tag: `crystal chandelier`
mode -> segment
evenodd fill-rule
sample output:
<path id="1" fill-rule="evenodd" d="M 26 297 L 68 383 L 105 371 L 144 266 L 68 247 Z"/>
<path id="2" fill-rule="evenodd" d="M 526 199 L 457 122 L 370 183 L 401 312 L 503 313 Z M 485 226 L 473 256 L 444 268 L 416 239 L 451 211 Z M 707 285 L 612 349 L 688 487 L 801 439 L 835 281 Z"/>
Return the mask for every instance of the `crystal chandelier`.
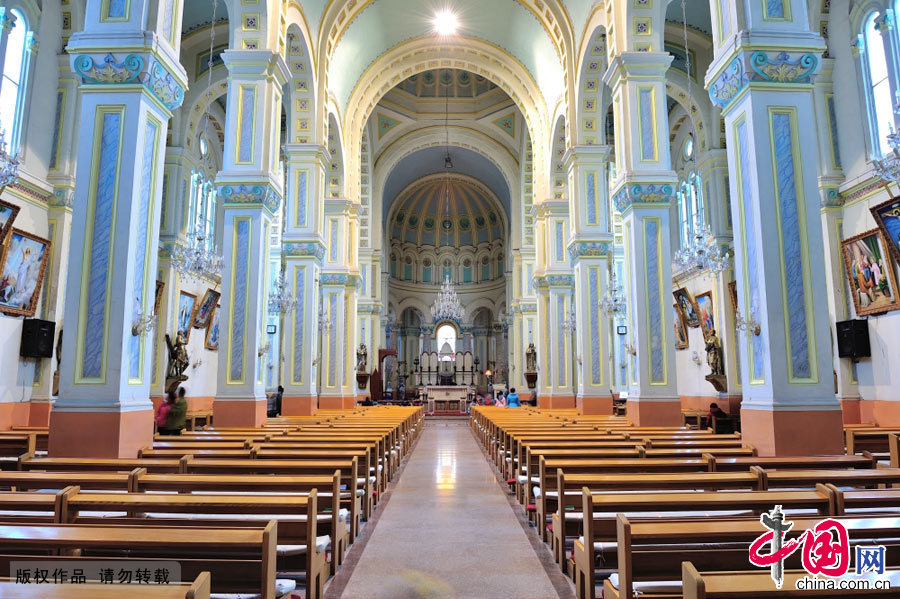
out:
<path id="1" fill-rule="evenodd" d="M 708 270 L 717 276 L 732 266 L 730 251 L 726 246 L 720 250 L 709 226 L 696 223 L 694 227 L 693 241 L 686 247 L 676 252 L 673 258 L 673 263 L 677 270 Z"/>
<path id="2" fill-rule="evenodd" d="M 209 248 L 209 244 L 204 234 L 193 234 L 188 236 L 192 241 L 187 244 L 178 242 L 173 250 L 172 265 L 181 277 L 197 280 L 202 279 L 211 279 L 220 275 L 224 265 L 224 259 Z"/>
<path id="3" fill-rule="evenodd" d="M 448 276 L 443 282 L 440 293 L 431 307 L 431 315 L 434 322 L 442 320 L 451 320 L 458 323 L 462 321 L 464 316 L 464 311 L 462 307 L 458 296 L 450 281 Z"/>
<path id="4" fill-rule="evenodd" d="M 5 139 L 5 131 L 0 126 L 0 191 L 17 180 L 20 163 L 18 153 L 11 155 L 7 152 L 7 143 Z"/>
<path id="5" fill-rule="evenodd" d="M 611 272 L 608 289 L 599 302 L 599 306 L 602 312 L 609 317 L 618 316 L 624 316 L 627 310 L 626 297 L 620 285 L 618 284 L 615 272 Z"/>
<path id="6" fill-rule="evenodd" d="M 283 271 L 277 278 L 274 283 L 274 289 L 269 293 L 268 300 L 268 311 L 271 313 L 287 314 L 295 310 L 298 305 L 298 299 L 291 293 L 290 284 L 286 281 Z"/>
<path id="7" fill-rule="evenodd" d="M 888 144 L 892 151 L 887 154 L 881 159 L 874 162 L 875 173 L 882 179 L 887 182 L 900 182 L 900 131 L 894 131 L 893 126 L 890 126 L 890 133 L 887 137 Z M 900 115 L 900 90 L 898 90 L 897 96 L 897 100 L 894 107 L 894 115 Z"/>

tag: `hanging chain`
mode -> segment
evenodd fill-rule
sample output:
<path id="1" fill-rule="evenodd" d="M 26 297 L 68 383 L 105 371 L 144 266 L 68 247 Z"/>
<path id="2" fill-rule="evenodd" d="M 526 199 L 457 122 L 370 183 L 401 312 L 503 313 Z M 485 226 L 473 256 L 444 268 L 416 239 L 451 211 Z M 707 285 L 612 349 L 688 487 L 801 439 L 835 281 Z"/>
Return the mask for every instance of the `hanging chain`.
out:
<path id="1" fill-rule="evenodd" d="M 691 154 L 691 159 L 693 166 L 693 172 L 697 175 L 697 145 L 699 141 L 697 138 L 697 133 L 694 126 L 693 109 L 692 82 L 692 72 L 693 66 L 691 61 L 691 57 L 688 45 L 688 27 L 686 17 L 686 0 L 681 0 L 681 5 L 683 21 L 683 31 L 684 45 L 687 75 L 687 89 L 688 105 L 687 109 L 691 131 L 692 144 L 694 144 Z"/>
<path id="2" fill-rule="evenodd" d="M 212 100 L 212 75 L 214 59 L 215 30 L 216 22 L 216 17 L 218 0 L 213 0 L 212 17 L 210 32 L 210 47 L 209 56 L 207 64 L 208 68 L 208 83 L 206 95 L 206 107 L 202 124 L 200 129 L 201 135 L 204 135 L 209 124 L 210 118 L 210 107 Z"/>

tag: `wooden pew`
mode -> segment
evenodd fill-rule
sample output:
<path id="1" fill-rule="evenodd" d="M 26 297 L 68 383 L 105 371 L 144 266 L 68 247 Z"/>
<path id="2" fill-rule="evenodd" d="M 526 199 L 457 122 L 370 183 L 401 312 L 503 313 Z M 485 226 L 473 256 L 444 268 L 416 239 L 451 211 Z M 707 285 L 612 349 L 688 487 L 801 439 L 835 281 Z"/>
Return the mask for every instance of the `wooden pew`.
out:
<path id="1" fill-rule="evenodd" d="M 62 489 L 71 485 L 79 485 L 82 489 L 99 490 L 111 490 L 128 491 L 132 473 L 88 472 L 53 472 L 31 471 L 14 471 L 12 472 L 0 472 L 0 488 L 8 488 L 14 491 L 24 491 L 42 489 Z"/>
<path id="2" fill-rule="evenodd" d="M 747 549 L 753 541 L 765 531 L 758 519 L 686 520 L 662 519 L 630 519 L 620 514 L 617 518 L 616 543 L 617 558 L 616 575 L 603 583 L 603 599 L 620 599 L 633 596 L 635 592 L 654 594 L 647 586 L 659 585 L 659 581 L 680 581 L 681 563 L 687 559 L 702 571 L 760 571 L 748 561 Z M 866 542 L 888 545 L 891 557 L 898 548 L 899 518 L 840 518 L 841 523 L 848 529 L 851 541 L 862 538 Z M 794 525 L 790 537 L 795 538 L 819 522 L 819 518 L 790 518 Z M 800 552 L 787 559 L 786 568 L 801 568 Z M 577 586 L 587 591 L 587 584 L 594 582 L 593 573 L 579 571 L 579 575 L 588 574 Z M 896 556 L 889 560 L 888 566 L 900 565 Z M 680 585 L 673 585 L 672 592 L 681 593 Z"/>
<path id="3" fill-rule="evenodd" d="M 760 490 L 765 490 L 777 488 L 811 488 L 820 483 L 829 483 L 839 487 L 875 487 L 879 485 L 900 485 L 900 468 L 884 469 L 880 468 L 847 470 L 771 470 L 753 466 L 750 470 L 758 476 L 760 483 Z"/>
<path id="4" fill-rule="evenodd" d="M 888 589 L 878 590 L 873 587 L 866 589 L 851 589 L 800 591 L 796 590 L 796 584 L 798 580 L 809 575 L 805 571 L 799 570 L 786 571 L 782 589 L 776 589 L 769 572 L 731 572 L 701 573 L 688 562 L 683 564 L 682 585 L 685 599 L 755 599 L 797 597 L 809 597 L 813 599 L 841 599 L 845 597 L 900 597 L 900 570 L 886 571 L 884 575 L 865 575 L 871 581 L 886 579 L 890 584 Z"/>
<path id="5" fill-rule="evenodd" d="M 317 493 L 319 514 L 317 520 L 319 527 L 317 535 L 326 534 L 332 538 L 333 557 L 330 572 L 335 573 L 338 565 L 342 563 L 350 542 L 348 526 L 350 509 L 342 510 L 339 505 L 343 494 L 349 502 L 350 492 L 340 492 L 340 471 L 335 471 L 332 476 L 237 475 L 152 474 L 137 468 L 129 477 L 129 493 L 191 493 L 292 494 L 309 495 L 314 489 Z"/>
<path id="6" fill-rule="evenodd" d="M 708 453 L 708 458 L 710 465 L 710 471 L 747 471 L 752 465 L 770 469 L 804 469 L 875 468 L 875 463 L 871 456 L 842 455 L 834 456 L 785 457 L 718 457 Z"/>
<path id="7" fill-rule="evenodd" d="M 3 431 L 0 435 L 0 470 L 14 470 L 18 461 L 19 457 L 25 454 L 34 455 L 37 447 L 35 435 L 26 433 L 15 433 L 8 431 Z"/>
<path id="8" fill-rule="evenodd" d="M 361 515 L 362 497 L 366 490 L 358 485 L 358 477 L 354 474 L 357 470 L 357 459 L 347 460 L 265 460 L 261 459 L 249 460 L 205 459 L 200 460 L 186 459 L 184 472 L 195 474 L 240 475 L 254 474 L 259 475 L 288 475 L 292 476 L 329 475 L 337 469 L 341 472 L 341 490 L 348 492 L 351 496 L 347 501 L 350 510 L 351 526 L 351 542 L 359 534 Z"/>
<path id="9" fill-rule="evenodd" d="M 75 553 L 88 549 L 90 556 L 78 556 L 78 561 L 107 559 L 149 561 L 179 561 L 183 578 L 193 578 L 208 570 L 211 575 L 211 591 L 219 593 L 259 592 L 263 599 L 276 599 L 276 585 L 275 572 L 277 524 L 271 522 L 260 527 L 240 529 L 150 526 L 94 526 L 55 524 L 51 525 L 0 525 L 0 545 L 5 554 L 0 555 L 0 571 L 8 572 L 11 560 L 36 559 L 58 562 L 62 565 Z"/>
<path id="10" fill-rule="evenodd" d="M 887 428 L 871 427 L 869 428 L 845 428 L 846 453 L 850 455 L 862 453 L 864 451 L 868 451 L 872 453 L 885 453 L 889 451 L 888 439 L 890 435 L 900 433 L 900 428 Z"/>
<path id="11" fill-rule="evenodd" d="M 59 523 L 59 507 L 65 492 L 62 490 L 57 493 L 35 492 L 0 492 L 0 521 L 6 522 L 37 523 Z"/>
<path id="12" fill-rule="evenodd" d="M 146 468 L 149 472 L 164 473 L 175 473 L 183 471 L 190 455 L 179 459 L 138 459 L 116 458 L 36 458 L 32 456 L 24 456 L 19 460 L 18 469 L 22 471 L 30 471 L 35 470 L 59 472 L 63 471 L 100 472 L 129 472 L 137 468 Z"/>
<path id="13" fill-rule="evenodd" d="M 58 583 L 24 584 L 18 583 L 11 579 L 0 580 L 0 597 L 7 599 L 53 599 L 57 598 L 74 599 L 121 599 L 123 592 L 122 586 L 117 584 L 105 584 L 94 581 L 82 584 Z M 143 585 L 133 584 L 128 587 L 127 596 L 131 599 L 210 599 L 210 572 L 201 572 L 193 582 L 164 584 Z"/>
<path id="14" fill-rule="evenodd" d="M 277 562 L 284 566 L 277 569 L 304 573 L 307 584 L 307 597 L 320 597 L 329 570 L 326 561 L 327 547 L 317 539 L 317 517 L 320 512 L 317 494 L 315 488 L 307 495 L 251 495 L 116 493 L 82 492 L 75 486 L 63 492 L 60 504 L 60 521 L 64 523 L 101 525 L 162 526 L 187 526 L 204 529 L 270 527 L 275 539 Z M 127 516 L 93 516 L 82 512 L 108 513 L 126 512 Z M 214 586 L 219 582 L 213 574 Z"/>

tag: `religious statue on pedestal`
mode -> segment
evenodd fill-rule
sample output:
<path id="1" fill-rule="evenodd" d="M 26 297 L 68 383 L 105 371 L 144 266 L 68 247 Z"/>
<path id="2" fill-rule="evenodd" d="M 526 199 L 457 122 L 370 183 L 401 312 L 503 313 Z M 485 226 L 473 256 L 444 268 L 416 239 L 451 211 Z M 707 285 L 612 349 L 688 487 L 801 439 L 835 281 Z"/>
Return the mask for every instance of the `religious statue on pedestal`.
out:
<path id="1" fill-rule="evenodd" d="M 360 344 L 359 348 L 356 353 L 357 364 L 356 365 L 356 377 L 359 389 L 361 390 L 366 388 L 370 376 L 367 370 L 368 352 L 365 344 Z"/>
<path id="2" fill-rule="evenodd" d="M 711 383 L 718 392 L 723 393 L 727 391 L 727 383 L 721 346 L 718 338 L 715 329 L 711 329 L 705 339 L 705 347 L 707 354 L 707 362 L 711 370 L 710 374 L 705 377 L 707 381 Z"/>
<path id="3" fill-rule="evenodd" d="M 357 372 L 366 372 L 367 368 L 367 364 L 368 356 L 367 348 L 365 344 L 360 344 L 359 348 L 356 353 L 357 364 L 356 367 Z"/>
<path id="4" fill-rule="evenodd" d="M 533 343 L 530 342 L 525 354 L 526 360 L 526 367 L 524 375 L 529 389 L 533 389 L 536 388 L 537 378 L 537 352 Z"/>
<path id="5" fill-rule="evenodd" d="M 536 348 L 533 343 L 530 343 L 526 351 L 526 372 L 536 372 L 537 356 Z"/>
<path id="6" fill-rule="evenodd" d="M 169 361 L 167 370 L 166 391 L 173 391 L 183 382 L 188 378 L 184 373 L 190 362 L 188 356 L 186 348 L 187 342 L 183 331 L 178 330 L 174 344 L 166 333 L 166 341 L 169 353 Z"/>

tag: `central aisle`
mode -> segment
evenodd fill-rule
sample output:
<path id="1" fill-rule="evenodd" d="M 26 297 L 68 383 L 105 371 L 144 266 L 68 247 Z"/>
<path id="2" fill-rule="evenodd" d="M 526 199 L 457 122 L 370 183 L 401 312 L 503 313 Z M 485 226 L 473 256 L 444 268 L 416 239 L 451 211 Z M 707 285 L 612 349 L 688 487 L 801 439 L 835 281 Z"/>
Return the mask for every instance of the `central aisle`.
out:
<path id="1" fill-rule="evenodd" d="M 427 424 L 341 596 L 356 599 L 416 599 L 430 597 L 465 599 L 498 599 L 507 597 L 519 599 L 553 599 L 559 596 L 496 480 L 490 467 L 466 424 L 436 421 Z"/>

